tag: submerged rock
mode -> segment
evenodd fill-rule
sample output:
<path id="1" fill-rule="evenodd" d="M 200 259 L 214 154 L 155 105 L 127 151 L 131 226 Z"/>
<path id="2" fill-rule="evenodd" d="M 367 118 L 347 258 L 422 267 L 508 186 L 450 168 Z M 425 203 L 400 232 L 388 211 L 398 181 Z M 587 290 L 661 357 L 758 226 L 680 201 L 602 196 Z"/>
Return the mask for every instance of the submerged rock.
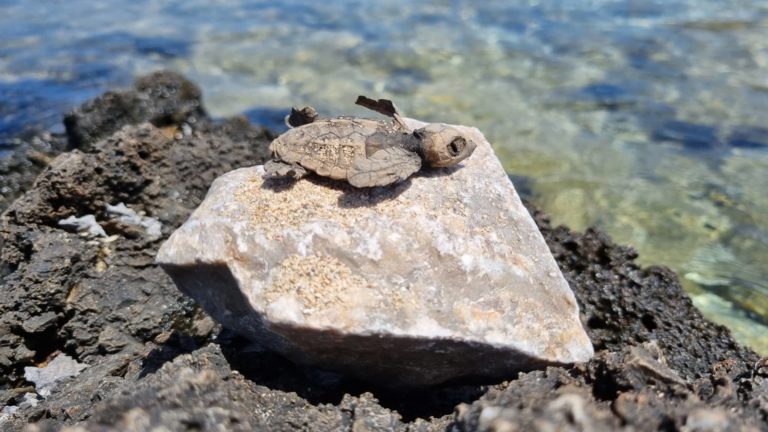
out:
<path id="1" fill-rule="evenodd" d="M 161 247 L 157 259 L 182 290 L 197 300 L 206 311 L 225 325 L 300 363 L 309 363 L 392 385 L 429 385 L 460 377 L 507 377 L 517 371 L 546 365 L 588 361 L 594 350 L 580 322 L 576 301 L 536 226 L 482 134 L 474 128 L 460 128 L 479 144 L 474 156 L 455 169 L 433 170 L 395 187 L 359 190 L 340 182 L 316 178 L 295 183 L 265 182 L 263 166 L 239 169 L 216 179 L 203 203 L 180 229 Z"/>

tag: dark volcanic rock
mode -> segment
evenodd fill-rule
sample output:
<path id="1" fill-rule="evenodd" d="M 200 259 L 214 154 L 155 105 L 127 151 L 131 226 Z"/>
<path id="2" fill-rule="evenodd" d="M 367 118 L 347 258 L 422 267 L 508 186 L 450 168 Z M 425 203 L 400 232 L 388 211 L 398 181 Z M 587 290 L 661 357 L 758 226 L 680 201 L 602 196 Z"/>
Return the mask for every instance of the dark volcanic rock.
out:
<path id="1" fill-rule="evenodd" d="M 217 345 L 212 345 L 178 357 L 165 365 L 150 378 L 142 380 L 136 386 L 106 402 L 89 420 L 87 430 L 97 431 L 128 430 L 150 430 L 155 427 L 164 427 L 168 430 L 191 430 L 251 431 L 255 430 L 288 431 L 307 429 L 327 431 L 348 429 L 377 431 L 406 430 L 398 414 L 380 406 L 369 392 L 357 396 L 345 395 L 334 404 L 313 404 L 294 393 L 280 392 L 255 383 L 231 368 Z M 54 424 L 40 424 L 41 429 L 54 429 Z M 428 425 L 424 421 L 414 424 L 426 430 Z M 263 409 L 254 409 L 257 405 Z M 416 427 L 409 430 L 420 430 Z"/>
<path id="2" fill-rule="evenodd" d="M 50 160 L 66 148 L 68 139 L 63 135 L 31 130 L 18 137 L 11 139 L 0 138 L 0 212 L 8 207 L 12 201 L 31 186 L 36 176 L 49 164 Z M 5 150 L 9 154 L 2 154 Z"/>
<path id="3" fill-rule="evenodd" d="M 178 317 L 191 313 L 191 307 L 159 268 L 153 264 L 158 243 L 146 237 L 124 236 L 117 225 L 103 224 L 117 238 L 111 242 L 99 242 L 62 230 L 57 221 L 72 215 L 94 214 L 102 222 L 107 220 L 106 205 L 122 202 L 160 220 L 169 229 L 181 223 L 201 199 L 211 181 L 224 172 L 264 157 L 268 136 L 263 133 L 235 142 L 218 132 L 221 128 L 196 132 L 187 138 L 175 139 L 149 124 L 127 127 L 96 145 L 91 153 L 74 151 L 60 155 L 37 180 L 34 187 L 3 213 L 0 224 L 3 288 L 0 292 L 0 336 L 3 348 L 0 352 L 0 379 L 7 383 L 19 380 L 20 368 L 62 349 L 82 361 L 118 346 L 140 346 L 171 326 Z M 217 148 L 227 149 L 228 153 L 214 156 Z"/>
<path id="4" fill-rule="evenodd" d="M 138 79 L 135 84 L 135 89 L 117 92 L 109 92 L 87 103 L 67 114 L 64 118 L 64 124 L 68 135 L 70 148 L 88 149 L 91 144 L 113 133 L 125 125 L 149 121 L 156 126 L 179 125 L 188 120 L 192 123 L 205 117 L 201 99 L 202 95 L 198 87 L 177 73 L 166 71 L 161 71 Z"/>
<path id="5" fill-rule="evenodd" d="M 751 350 L 738 346 L 727 329 L 704 319 L 680 285 L 676 275 L 666 267 L 642 268 L 635 263 L 637 252 L 629 247 L 613 245 L 607 235 L 592 228 L 582 235 L 576 234 L 564 227 L 549 228 L 545 215 L 536 213 L 550 247 L 578 299 L 589 336 L 597 350 L 604 349 L 615 351 L 643 342 L 656 341 L 664 353 L 671 367 L 687 380 L 698 378 L 706 374 L 712 365 L 729 357 L 737 357 L 748 362 L 755 362 L 758 358 Z"/>
<path id="6" fill-rule="evenodd" d="M 56 157 L 28 193 L 14 203 L 0 218 L 0 387 L 10 397 L 2 403 L 18 404 L 24 393 L 11 390 L 24 387 L 23 368 L 42 362 L 63 351 L 81 362 L 91 365 L 57 396 L 59 405 L 27 406 L 24 422 L 43 417 L 85 419 L 90 415 L 91 398 L 109 394 L 128 376 L 136 379 L 141 371 L 141 360 L 158 345 L 156 340 L 181 351 L 193 349 L 196 341 L 205 340 L 215 328 L 190 302 L 183 298 L 163 272 L 153 264 L 159 241 L 127 230 L 126 226 L 112 221 L 106 211 L 106 205 L 120 202 L 159 220 L 171 230 L 182 222 L 203 196 L 212 179 L 239 166 L 264 161 L 270 134 L 237 119 L 220 125 L 201 120 L 185 134 L 173 126 L 158 128 L 148 123 L 124 128 L 112 136 L 93 145 L 88 153 L 75 150 Z M 57 222 L 64 217 L 92 214 L 113 237 L 101 242 L 62 230 Z M 184 337 L 176 336 L 173 329 L 191 327 Z M 152 360 L 162 358 L 162 354 L 154 354 Z"/>
<path id="7" fill-rule="evenodd" d="M 87 153 L 77 150 L 58 156 L 27 193 L 6 210 L 0 221 L 0 430 L 33 430 L 54 431 L 72 425 L 71 431 L 174 430 L 447 430 L 622 430 L 768 430 L 768 366 L 751 351 L 737 345 L 726 330 L 701 318 L 669 269 L 638 267 L 632 249 L 613 245 L 608 237 L 594 229 L 578 235 L 563 227 L 551 228 L 543 214 L 532 211 L 580 304 L 587 331 L 598 353 L 585 365 L 569 368 L 555 367 L 518 375 L 516 379 L 491 386 L 458 385 L 407 392 L 381 388 L 292 364 L 222 330 L 177 291 L 170 279 L 153 263 L 157 247 L 196 207 L 213 179 L 232 168 L 264 161 L 269 135 L 239 119 L 220 126 L 201 119 L 186 133 L 175 126 L 127 125 L 111 136 L 95 141 Z M 23 379 L 24 366 L 41 365 L 63 352 L 88 368 L 60 383 L 45 400 L 27 395 L 35 389 Z M 104 206 L 120 202 L 163 223 L 162 238 L 156 240 L 112 220 Z M 93 214 L 111 237 L 95 240 L 62 230 L 56 223 L 60 218 Z"/>
<path id="8" fill-rule="evenodd" d="M 0 211 L 4 210 L 13 200 L 30 187 L 37 176 L 56 155 L 67 149 L 78 149 L 88 152 L 93 143 L 112 134 L 125 125 L 150 122 L 157 126 L 184 126 L 188 131 L 198 122 L 207 121 L 201 99 L 201 93 L 198 87 L 177 73 L 166 71 L 161 71 L 139 78 L 131 90 L 109 92 L 68 113 L 64 119 L 67 135 L 31 130 L 25 131 L 22 136 L 12 139 L 0 139 L 0 152 L 6 148 L 11 154 L 0 158 Z"/>

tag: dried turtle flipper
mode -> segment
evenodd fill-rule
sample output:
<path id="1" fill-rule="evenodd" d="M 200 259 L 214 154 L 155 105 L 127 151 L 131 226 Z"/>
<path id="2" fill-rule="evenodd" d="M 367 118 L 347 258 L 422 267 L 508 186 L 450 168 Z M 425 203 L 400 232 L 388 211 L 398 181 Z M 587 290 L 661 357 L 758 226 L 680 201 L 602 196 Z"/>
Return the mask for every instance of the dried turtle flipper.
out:
<path id="1" fill-rule="evenodd" d="M 313 107 L 307 106 L 299 110 L 293 106 L 290 114 L 286 116 L 284 120 L 287 127 L 292 128 L 302 126 L 307 124 L 312 123 L 318 119 L 318 113 Z"/>
<path id="2" fill-rule="evenodd" d="M 297 180 L 307 175 L 308 171 L 298 163 L 289 163 L 274 159 L 267 162 L 264 166 L 265 171 L 264 178 L 277 178 L 290 177 Z M 293 107 L 291 109 L 291 113 L 285 117 L 284 122 L 289 129 L 301 126 L 315 122 L 319 117 L 317 112 L 313 107 L 307 106 L 300 109 Z"/>
<path id="3" fill-rule="evenodd" d="M 367 157 L 356 157 L 348 173 L 348 180 L 351 185 L 358 188 L 388 185 L 402 181 L 409 177 L 421 168 L 421 159 L 416 153 L 394 146 L 378 150 Z"/>
<path id="4" fill-rule="evenodd" d="M 359 95 L 355 103 L 355 104 L 359 105 L 379 113 L 393 118 L 396 124 L 406 132 L 410 132 L 413 130 L 406 125 L 406 124 L 396 105 L 391 100 L 383 99 L 374 100 L 365 96 Z"/>

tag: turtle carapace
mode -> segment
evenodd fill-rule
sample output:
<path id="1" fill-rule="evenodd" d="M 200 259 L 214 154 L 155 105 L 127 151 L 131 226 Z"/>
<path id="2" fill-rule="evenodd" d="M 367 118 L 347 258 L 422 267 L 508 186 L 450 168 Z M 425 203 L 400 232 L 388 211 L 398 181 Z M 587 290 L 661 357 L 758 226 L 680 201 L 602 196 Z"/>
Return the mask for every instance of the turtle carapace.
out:
<path id="1" fill-rule="evenodd" d="M 297 179 L 312 171 L 319 175 L 346 181 L 358 188 L 388 185 L 403 181 L 421 168 L 423 162 L 430 167 L 447 167 L 457 164 L 471 155 L 476 146 L 469 137 L 449 125 L 435 123 L 416 129 L 409 128 L 393 103 L 386 99 L 373 100 L 360 95 L 355 103 L 391 117 L 392 121 L 384 121 L 347 117 L 319 119 L 315 110 L 309 106 L 299 110 L 294 109 L 285 122 L 292 128 L 274 140 L 269 146 L 274 158 L 265 165 L 266 177 L 293 177 Z"/>

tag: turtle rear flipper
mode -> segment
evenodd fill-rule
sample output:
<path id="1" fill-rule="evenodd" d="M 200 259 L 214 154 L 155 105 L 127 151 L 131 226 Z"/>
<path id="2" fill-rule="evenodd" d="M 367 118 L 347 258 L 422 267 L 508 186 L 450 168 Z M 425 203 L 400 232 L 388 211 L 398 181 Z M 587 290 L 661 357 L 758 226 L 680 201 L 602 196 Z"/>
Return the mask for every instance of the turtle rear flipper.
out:
<path id="1" fill-rule="evenodd" d="M 355 158 L 349 171 L 348 181 L 352 185 L 359 188 L 366 187 L 383 186 L 403 181 L 421 168 L 421 158 L 415 153 L 411 152 L 399 147 L 390 147 L 377 151 L 368 157 L 359 157 Z"/>
<path id="2" fill-rule="evenodd" d="M 384 115 L 394 118 L 395 123 L 406 132 L 410 132 L 412 130 L 405 123 L 396 105 L 391 100 L 385 99 L 380 99 L 376 100 L 360 95 L 356 100 L 355 104 L 359 105 Z"/>
<path id="3" fill-rule="evenodd" d="M 312 107 L 308 106 L 301 109 L 297 109 L 293 106 L 290 114 L 285 117 L 285 124 L 290 128 L 302 126 L 307 124 L 312 123 L 318 118 L 318 112 Z"/>
<path id="4" fill-rule="evenodd" d="M 264 166 L 265 171 L 264 178 L 280 178 L 291 177 L 298 180 L 308 174 L 307 170 L 300 165 L 295 163 L 291 164 L 281 161 L 269 160 Z"/>

